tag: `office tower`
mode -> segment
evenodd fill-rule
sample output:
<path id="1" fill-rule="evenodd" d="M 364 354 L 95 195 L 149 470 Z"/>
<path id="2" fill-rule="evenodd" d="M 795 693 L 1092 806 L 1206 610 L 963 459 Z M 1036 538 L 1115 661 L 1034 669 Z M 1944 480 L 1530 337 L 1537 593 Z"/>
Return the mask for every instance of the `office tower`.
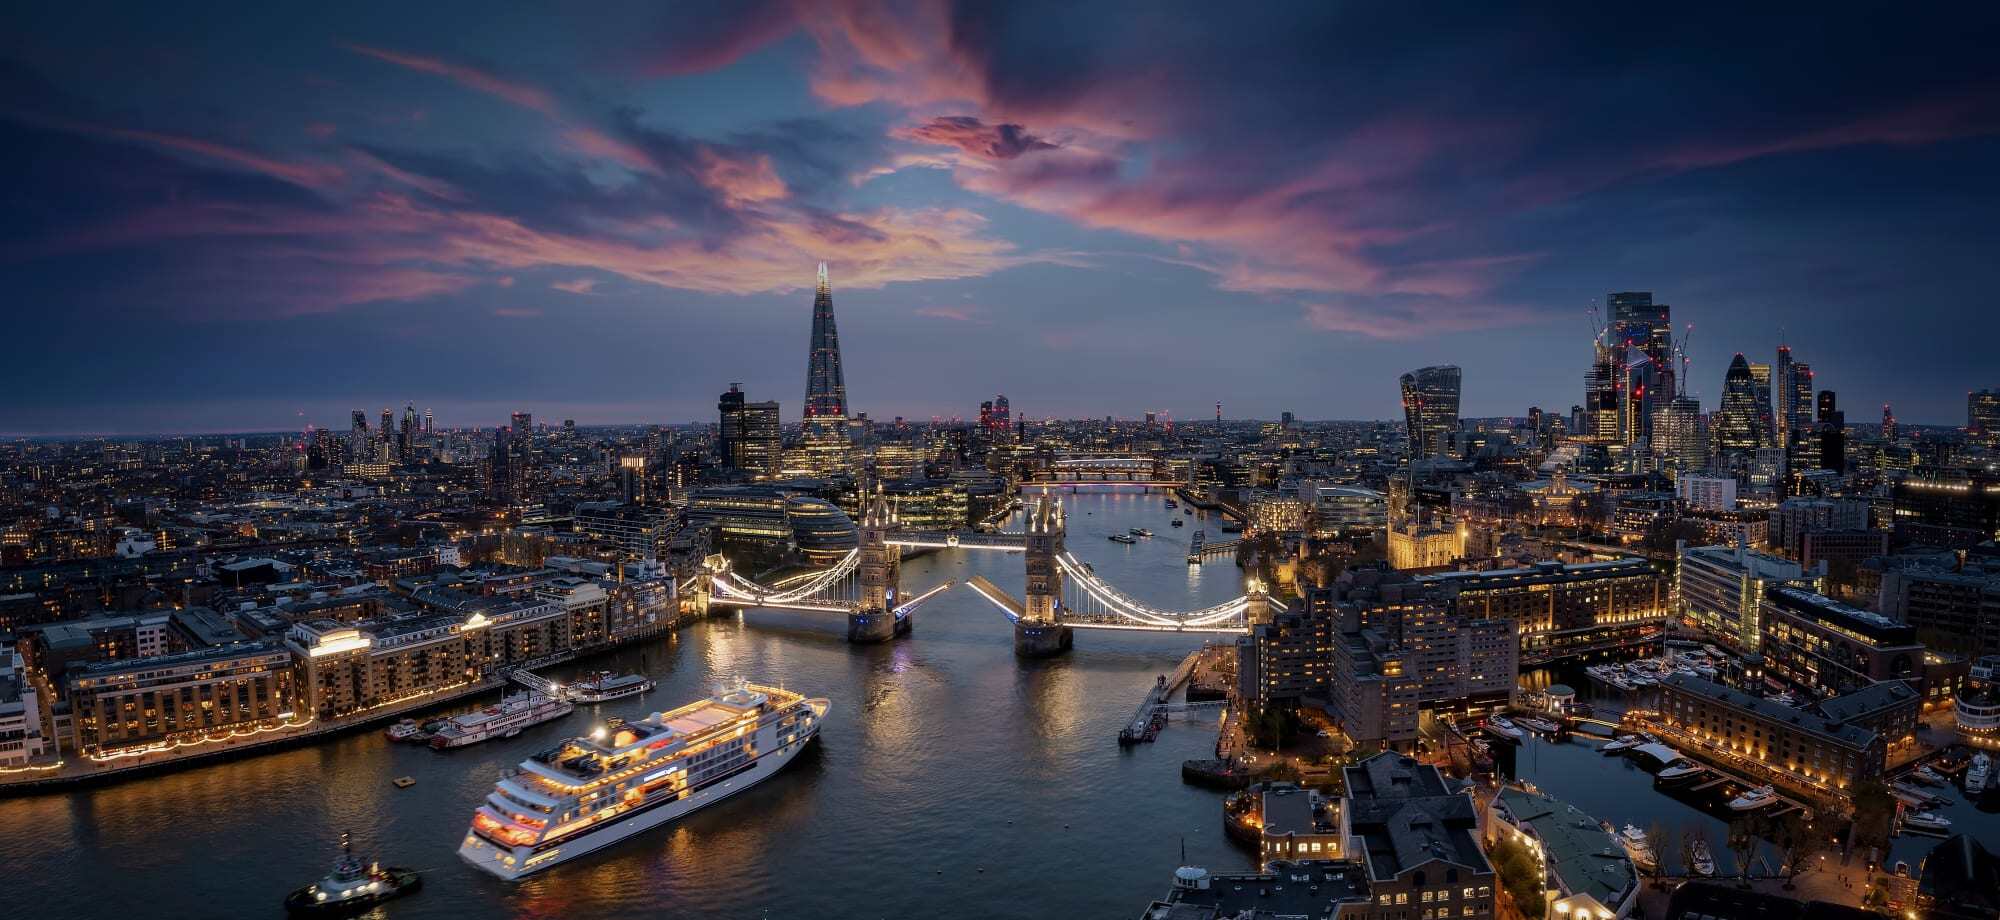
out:
<path id="1" fill-rule="evenodd" d="M 350 462 L 361 463 L 370 459 L 372 452 L 369 448 L 367 414 L 365 410 L 353 410 L 351 414 L 350 434 L 348 445 L 348 458 Z"/>
<path id="2" fill-rule="evenodd" d="M 1789 384 L 1792 391 L 1790 399 L 1791 415 L 1787 437 L 1794 442 L 1811 441 L 1815 432 L 1814 415 L 1814 375 L 1808 363 L 1794 362 Z"/>
<path id="3" fill-rule="evenodd" d="M 434 420 L 432 408 L 427 407 L 423 415 L 423 425 L 422 429 L 424 433 L 429 434 L 434 433 Z"/>
<path id="4" fill-rule="evenodd" d="M 1215 405 L 1215 421 L 1219 423 L 1222 421 L 1222 403 L 1218 401 Z"/>
<path id="5" fill-rule="evenodd" d="M 1777 446 L 1772 398 L 1772 369 L 1770 365 L 1750 362 L 1747 366 L 1752 382 L 1757 422 L 1758 446 L 1763 447 Z"/>
<path id="6" fill-rule="evenodd" d="M 1572 432 L 1582 432 L 1587 430 L 1585 420 L 1585 408 L 1580 405 L 1574 405 L 1569 409 L 1568 429 Z"/>
<path id="7" fill-rule="evenodd" d="M 1845 431 L 1844 414 L 1836 408 L 1836 393 L 1831 390 L 1821 390 L 1818 395 L 1817 432 L 1819 443 L 1819 459 L 1821 468 L 1838 472 L 1845 472 Z"/>
<path id="8" fill-rule="evenodd" d="M 1409 437 L 1411 459 L 1419 459 L 1447 455 L 1458 427 L 1461 384 L 1461 372 L 1458 367 L 1446 365 L 1423 368 L 1401 376 L 1401 391 Z"/>
<path id="9" fill-rule="evenodd" d="M 524 456 L 532 451 L 534 437 L 532 413 L 516 412 L 511 415 L 511 432 L 509 441 L 516 456 Z"/>
<path id="10" fill-rule="evenodd" d="M 737 384 L 733 384 L 719 399 L 718 460 L 724 468 L 739 470 L 760 477 L 774 476 L 779 472 L 781 455 L 779 405 L 776 401 L 750 403 Z"/>
<path id="11" fill-rule="evenodd" d="M 1650 442 L 1658 467 L 1668 471 L 1676 479 L 1704 468 L 1706 451 L 1700 425 L 1701 408 L 1698 400 L 1688 396 L 1679 396 L 1655 409 Z"/>
<path id="12" fill-rule="evenodd" d="M 513 462 L 513 447 L 510 441 L 511 428 L 496 428 L 493 444 L 487 460 L 487 479 L 488 499 L 498 504 L 511 504 L 519 498 L 517 470 Z"/>
<path id="13" fill-rule="evenodd" d="M 1280 423 L 1282 429 L 1289 429 L 1293 427 L 1295 423 L 1295 416 L 1293 412 L 1289 411 L 1282 411 Z"/>
<path id="14" fill-rule="evenodd" d="M 400 462 L 409 462 L 414 459 L 414 446 L 416 419 L 413 406 L 407 405 L 402 419 L 397 448 L 397 456 Z"/>
<path id="15" fill-rule="evenodd" d="M 1012 425 L 1011 409 L 1007 397 L 1003 394 L 998 394 L 993 402 L 993 416 L 995 427 L 999 432 L 1004 434 Z"/>
<path id="16" fill-rule="evenodd" d="M 1773 402 L 1773 418 L 1775 446 L 1789 447 L 1792 441 L 1796 416 L 1794 402 L 1796 389 L 1793 383 L 1794 373 L 1794 364 L 1789 346 L 1780 345 L 1777 350 L 1777 358 L 1771 378 L 1771 395 Z"/>
<path id="17" fill-rule="evenodd" d="M 1993 448 L 2000 448 L 2000 390 L 1984 389 L 1968 393 L 1967 414 L 1967 435 L 1974 441 Z"/>
<path id="18" fill-rule="evenodd" d="M 647 457 L 643 454 L 621 454 L 619 461 L 619 469 L 622 500 L 629 505 L 647 503 L 649 499 L 647 469 Z"/>
<path id="19" fill-rule="evenodd" d="M 1620 392 L 1625 383 L 1624 351 L 1606 341 L 1607 335 L 1601 334 L 1593 343 L 1594 349 L 1593 362 L 1586 378 L 1585 409 L 1585 423 L 1581 431 L 1599 442 L 1610 443 L 1620 440 Z"/>
<path id="20" fill-rule="evenodd" d="M 808 384 L 803 414 L 807 432 L 844 438 L 847 404 L 836 323 L 831 298 L 827 266 L 823 262 L 819 264 L 809 349 Z"/>
<path id="21" fill-rule="evenodd" d="M 1881 436 L 1884 441 L 1893 442 L 1898 438 L 1898 427 L 1890 404 L 1885 403 L 1883 407 L 1881 426 Z"/>
<path id="22" fill-rule="evenodd" d="M 1614 344 L 1640 350 L 1649 358 L 1664 365 L 1668 364 L 1672 352 L 1670 308 L 1667 304 L 1654 304 L 1651 292 L 1618 292 L 1607 295 L 1608 312 Z"/>
<path id="23" fill-rule="evenodd" d="M 1154 412 L 1149 411 L 1144 413 L 1143 419 L 1145 427 L 1149 430 L 1155 427 L 1156 421 L 1156 416 Z"/>
<path id="24" fill-rule="evenodd" d="M 993 413 L 994 409 L 992 400 L 981 401 L 978 411 L 978 426 L 982 434 L 990 434 L 993 427 Z"/>
<path id="25" fill-rule="evenodd" d="M 1718 453 L 1725 456 L 1742 456 L 1752 454 L 1761 444 L 1761 419 L 1757 383 L 1751 368 L 1742 354 L 1737 353 L 1726 372 L 1720 405 L 1713 422 L 1715 439 Z"/>

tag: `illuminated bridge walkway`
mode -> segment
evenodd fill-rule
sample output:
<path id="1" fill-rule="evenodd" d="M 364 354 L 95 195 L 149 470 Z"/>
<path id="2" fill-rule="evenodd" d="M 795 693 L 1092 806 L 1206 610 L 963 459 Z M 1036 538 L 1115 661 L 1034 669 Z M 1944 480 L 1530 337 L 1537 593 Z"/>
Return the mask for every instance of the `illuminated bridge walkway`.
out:
<path id="1" fill-rule="evenodd" d="M 968 584 L 1015 624 L 1017 652 L 1032 658 L 1069 649 L 1071 630 L 1088 629 L 1194 633 L 1242 633 L 1248 623 L 1263 622 L 1283 608 L 1254 581 L 1246 594 L 1208 607 L 1185 610 L 1159 608 L 1136 598 L 1097 575 L 1090 565 L 1063 549 L 1064 519 L 1060 501 L 1045 496 L 1034 501 L 1024 533 L 991 533 L 971 531 L 906 531 L 895 528 L 895 514 L 878 499 L 863 519 L 860 545 L 828 568 L 763 585 L 735 572 L 723 556 L 712 556 L 706 571 L 713 605 L 772 608 L 843 614 L 850 616 L 850 639 L 873 642 L 908 632 L 911 613 L 925 601 L 952 586 L 949 582 L 911 598 L 900 597 L 900 552 L 905 547 L 932 547 L 1024 553 L 1027 595 L 1019 600 L 983 577 L 973 577 Z"/>

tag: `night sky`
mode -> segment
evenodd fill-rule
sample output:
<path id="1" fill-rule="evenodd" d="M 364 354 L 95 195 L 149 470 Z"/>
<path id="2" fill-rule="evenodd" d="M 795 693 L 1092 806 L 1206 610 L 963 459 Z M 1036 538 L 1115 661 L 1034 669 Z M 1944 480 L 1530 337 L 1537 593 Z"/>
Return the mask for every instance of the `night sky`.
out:
<path id="1" fill-rule="evenodd" d="M 1731 354 L 1766 360 L 1786 340 L 1857 420 L 1891 401 L 1904 421 L 1963 424 L 1965 391 L 2000 384 L 1994 269 L 2000 250 L 2000 4 L 1909 4 L 1716 10 L 1681 5 L 992 3 L 424 4 L 18 4 L 0 15 L 0 300 L 11 338 L 0 366 L 0 433 L 169 432 L 344 427 L 350 408 L 435 407 L 441 425 L 495 425 L 514 409 L 587 423 L 706 420 L 732 380 L 796 418 L 804 389 L 814 263 L 831 263 L 851 407 L 877 418 L 967 415 L 998 391 L 1023 415 L 1209 417 L 1219 399 L 1230 417 L 1385 418 L 1397 415 L 1395 375 L 1429 363 L 1464 367 L 1466 415 L 1512 415 L 1579 402 L 1589 357 L 1587 307 L 1613 290 L 1651 290 L 1693 329 L 1693 387 L 1712 410 Z"/>

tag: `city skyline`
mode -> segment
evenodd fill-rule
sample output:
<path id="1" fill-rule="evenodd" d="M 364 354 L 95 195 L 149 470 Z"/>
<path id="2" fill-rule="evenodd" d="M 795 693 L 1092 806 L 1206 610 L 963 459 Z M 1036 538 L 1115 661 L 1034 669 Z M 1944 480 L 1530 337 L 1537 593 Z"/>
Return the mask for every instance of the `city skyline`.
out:
<path id="1" fill-rule="evenodd" d="M 212 12 L 130 11 L 113 30 L 80 13 L 17 11 L 0 56 L 12 222 L 0 245 L 12 316 L 49 343 L 10 363 L 0 385 L 36 396 L 0 411 L 0 433 L 180 432 L 338 426 L 353 406 L 399 405 L 419 394 L 460 425 L 522 407 L 590 423 L 698 420 L 730 380 L 798 415 L 795 342 L 814 263 L 826 261 L 843 293 L 850 409 L 880 417 L 966 416 L 988 394 L 1005 391 L 1033 418 L 1169 413 L 1200 419 L 1217 400 L 1241 417 L 1396 418 L 1396 376 L 1418 366 L 1461 365 L 1468 418 L 1571 405 L 1587 307 L 1618 291 L 1653 290 L 1694 326 L 1690 388 L 1712 412 L 1734 352 L 1762 361 L 1788 343 L 1852 406 L 1893 404 L 1906 420 L 1958 422 L 1964 392 L 1988 388 L 1996 315 L 1975 309 L 1994 232 L 1977 202 L 1994 197 L 2000 108 L 1971 11 L 1919 12 L 1895 21 L 1763 11 L 1717 21 L 1300 7 L 1145 17 L 1108 9 L 772 3 L 704 10 L 476 15 L 441 4 L 407 19 L 350 7 L 279 25 Z"/>

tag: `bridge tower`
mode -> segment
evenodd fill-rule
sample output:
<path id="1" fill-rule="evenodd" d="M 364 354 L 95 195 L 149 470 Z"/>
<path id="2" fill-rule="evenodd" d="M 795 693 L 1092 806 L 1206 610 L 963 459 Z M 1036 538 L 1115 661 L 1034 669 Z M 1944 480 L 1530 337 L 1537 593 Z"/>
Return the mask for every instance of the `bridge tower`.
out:
<path id="1" fill-rule="evenodd" d="M 889 535 L 898 525 L 897 517 L 879 488 L 865 509 L 860 527 L 857 566 L 860 594 L 855 609 L 849 614 L 848 637 L 851 642 L 878 642 L 890 639 L 907 628 L 907 621 L 899 623 L 894 615 L 900 581 L 901 547 L 888 542 Z"/>
<path id="2" fill-rule="evenodd" d="M 1062 622 L 1062 597 L 1065 577 L 1056 559 L 1064 552 L 1065 519 L 1060 500 L 1045 494 L 1038 498 L 1030 512 L 1025 537 L 1025 564 L 1026 574 L 1024 611 L 1015 626 L 1015 649 L 1017 656 L 1030 658 L 1049 657 L 1069 650 L 1073 643 L 1072 629 Z"/>
<path id="3" fill-rule="evenodd" d="M 1270 623 L 1273 617 L 1273 609 L 1268 589 L 1261 579 L 1253 577 L 1246 584 L 1246 603 L 1244 614 L 1246 626 L 1253 628 L 1257 626 Z"/>

